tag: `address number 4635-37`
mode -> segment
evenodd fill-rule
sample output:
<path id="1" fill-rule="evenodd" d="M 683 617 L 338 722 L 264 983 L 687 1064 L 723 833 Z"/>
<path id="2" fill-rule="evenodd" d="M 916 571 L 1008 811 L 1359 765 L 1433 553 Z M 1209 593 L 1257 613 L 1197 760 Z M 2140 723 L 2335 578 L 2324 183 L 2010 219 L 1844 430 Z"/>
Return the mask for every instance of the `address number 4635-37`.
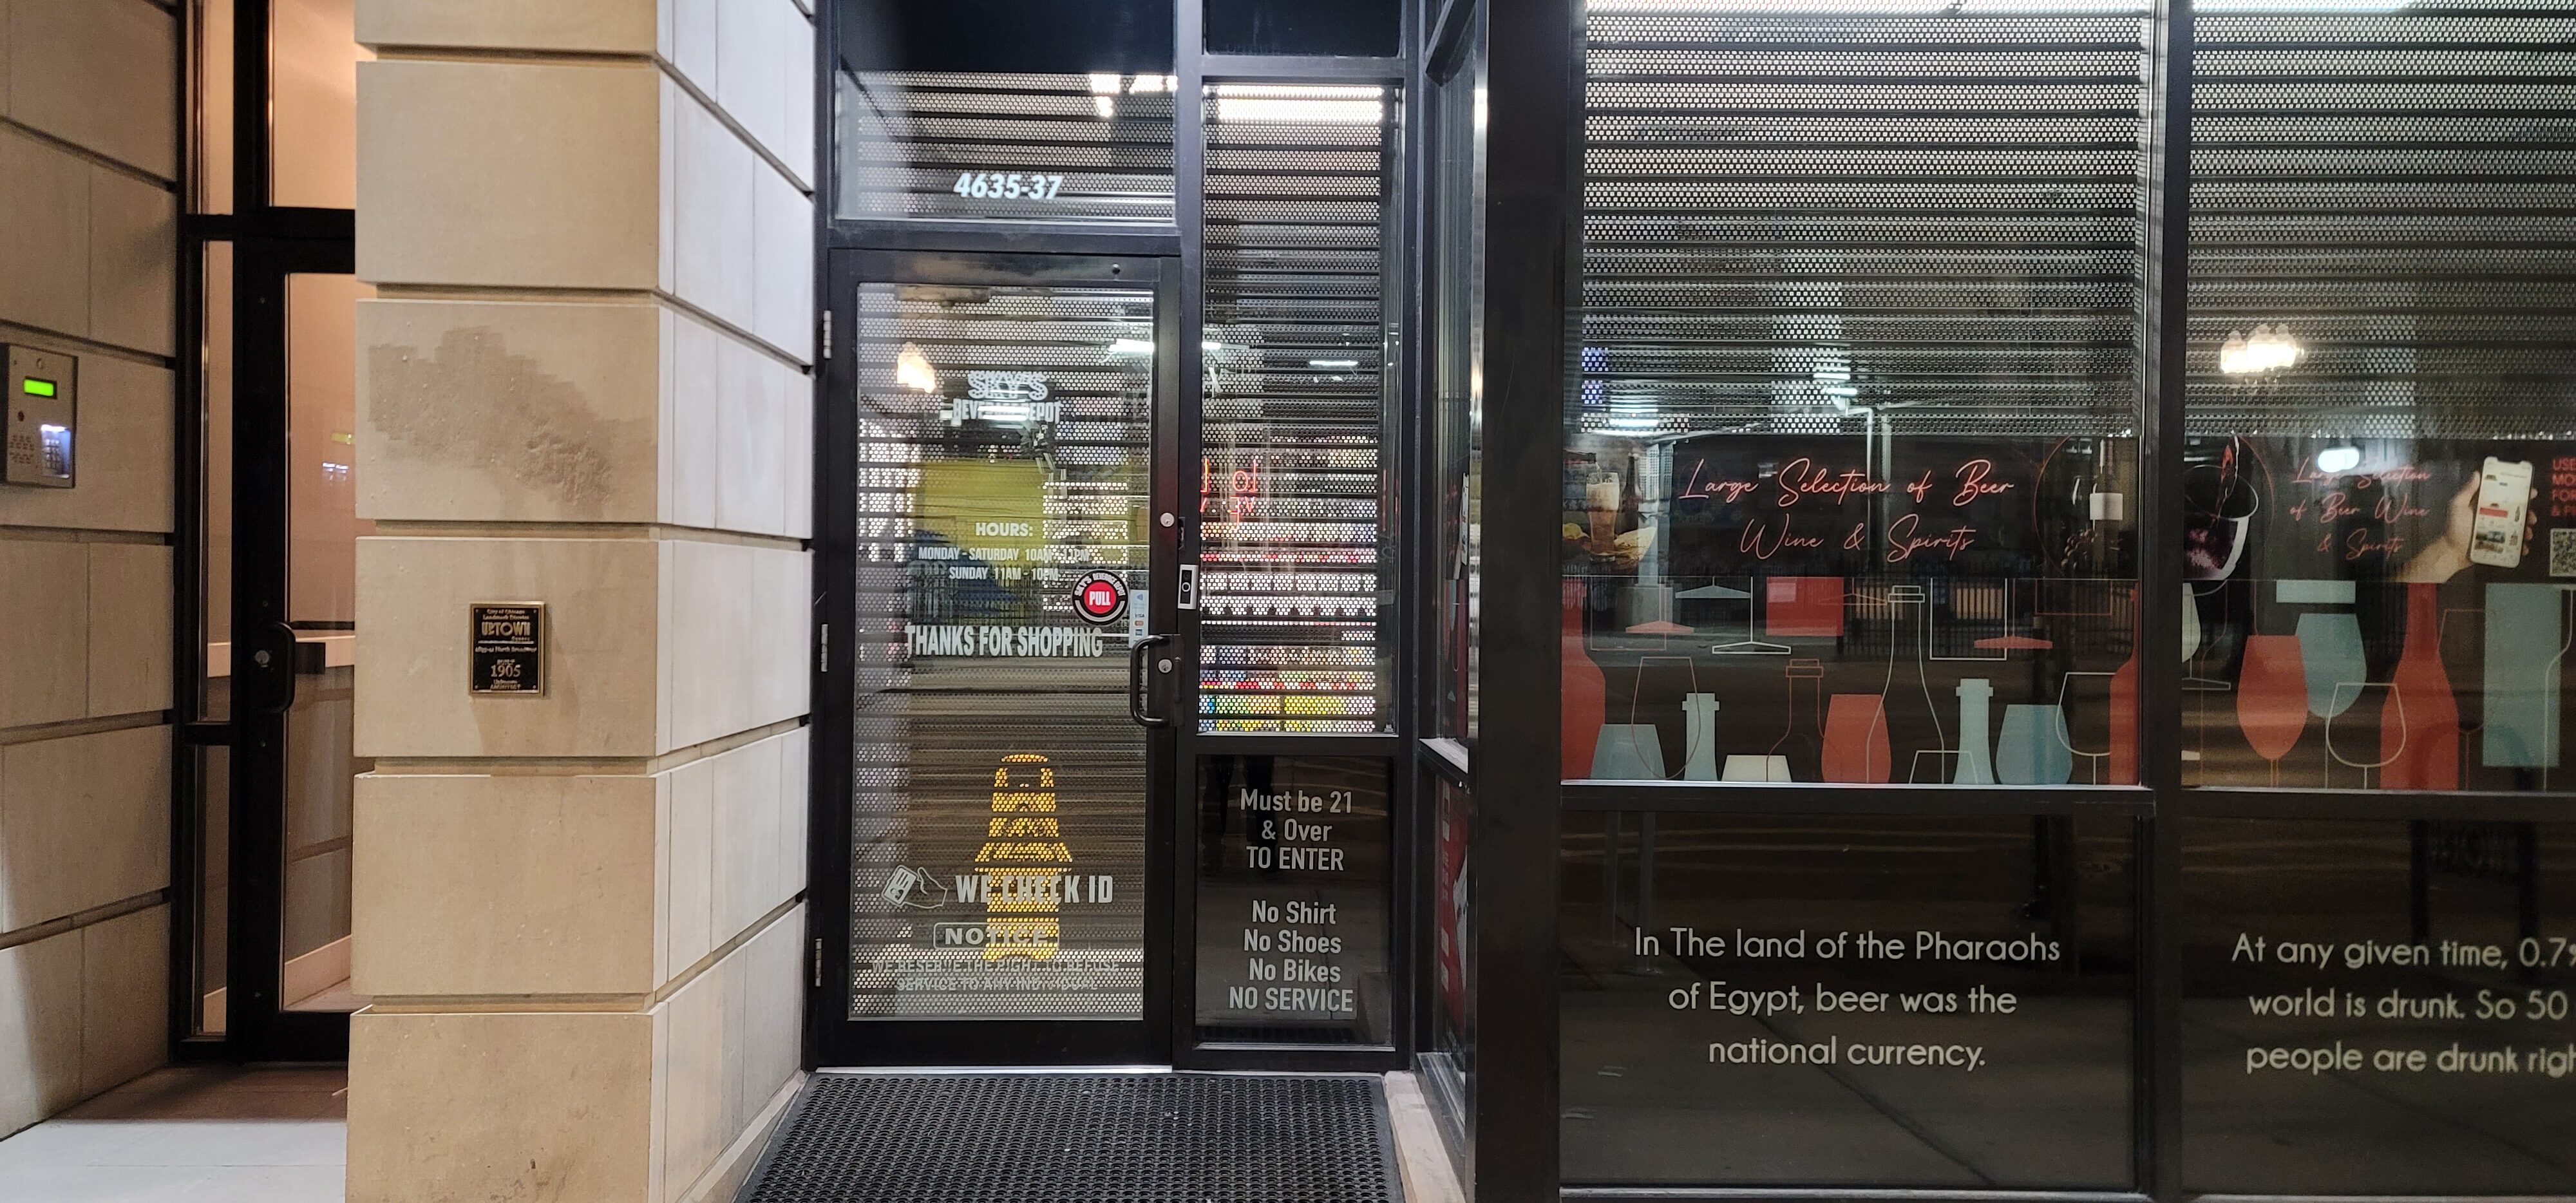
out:
<path id="1" fill-rule="evenodd" d="M 1060 175 L 1025 173 L 969 173 L 960 174 L 951 190 L 960 197 L 1048 200 L 1058 197 L 1064 185 L 1064 177 Z"/>

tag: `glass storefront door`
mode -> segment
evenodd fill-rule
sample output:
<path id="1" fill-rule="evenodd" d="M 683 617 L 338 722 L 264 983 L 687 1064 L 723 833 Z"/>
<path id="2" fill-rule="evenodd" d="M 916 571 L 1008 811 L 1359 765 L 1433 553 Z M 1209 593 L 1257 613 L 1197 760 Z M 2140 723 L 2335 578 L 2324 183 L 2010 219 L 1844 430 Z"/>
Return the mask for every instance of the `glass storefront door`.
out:
<path id="1" fill-rule="evenodd" d="M 837 256 L 823 436 L 857 504 L 829 507 L 850 566 L 823 599 L 824 739 L 845 742 L 851 772 L 844 838 L 823 843 L 848 858 L 816 874 L 848 892 L 817 924 L 816 964 L 827 1064 L 1141 1063 L 1169 1061 L 1169 912 L 1175 718 L 1186 659 L 1173 637 L 1179 518 L 1174 388 L 1175 265 L 1155 258 L 867 253 Z"/>

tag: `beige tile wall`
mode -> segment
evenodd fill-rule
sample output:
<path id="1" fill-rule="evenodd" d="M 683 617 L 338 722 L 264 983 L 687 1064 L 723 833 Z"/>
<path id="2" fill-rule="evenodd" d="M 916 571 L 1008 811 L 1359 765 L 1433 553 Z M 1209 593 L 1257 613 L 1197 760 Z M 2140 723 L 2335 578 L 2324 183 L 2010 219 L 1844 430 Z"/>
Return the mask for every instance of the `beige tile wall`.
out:
<path id="1" fill-rule="evenodd" d="M 360 69 L 359 271 L 380 293 L 360 308 L 362 511 L 380 525 L 359 553 L 358 751 L 379 759 L 357 794 L 355 987 L 376 1001 L 353 1025 L 349 1198 L 356 1203 L 523 1197 L 674 1203 L 740 1161 L 748 1129 L 797 1070 L 803 955 L 813 397 L 812 18 L 794 0 L 576 0 L 544 6 L 476 0 L 359 0 L 359 31 L 380 56 Z M 473 696 L 467 689 L 469 603 L 527 600 L 549 605 L 549 689 L 543 697 Z"/>
<path id="2" fill-rule="evenodd" d="M 179 22 L 169 7 L 144 0 L 0 0 L 0 340 L 79 356 L 82 397 L 78 487 L 67 491 L 0 487 L 0 680 L 0 1034 L 0 1136 L 159 1065 L 165 1057 L 170 832 L 173 372 Z"/>

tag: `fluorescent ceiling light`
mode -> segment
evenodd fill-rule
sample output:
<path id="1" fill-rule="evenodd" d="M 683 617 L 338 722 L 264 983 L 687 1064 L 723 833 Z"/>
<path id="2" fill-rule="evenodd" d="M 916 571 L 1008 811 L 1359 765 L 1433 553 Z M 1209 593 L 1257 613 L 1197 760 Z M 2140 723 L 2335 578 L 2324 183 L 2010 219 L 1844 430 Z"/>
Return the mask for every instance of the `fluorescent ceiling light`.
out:
<path id="1" fill-rule="evenodd" d="M 1354 370 L 1359 366 L 1357 360 L 1347 360 L 1343 359 L 1327 360 L 1316 359 L 1309 361 L 1309 366 L 1314 368 L 1328 370 Z"/>
<path id="2" fill-rule="evenodd" d="M 2241 331 L 2233 331 L 2219 350 L 2219 368 L 2223 374 L 2240 375 L 2267 373 L 2295 367 L 2304 356 L 2305 348 L 2291 336 L 2286 326 L 2257 325 L 2250 336 Z"/>
<path id="3" fill-rule="evenodd" d="M 915 344 L 907 342 L 900 348 L 895 368 L 895 378 L 898 385 L 915 389 L 921 392 L 935 394 L 939 388 L 937 374 L 921 349 Z"/>
<path id="4" fill-rule="evenodd" d="M 1384 88 L 1364 85 L 1216 85 L 1216 120 L 1222 122 L 1320 124 L 1378 124 L 1385 118 Z"/>
<path id="5" fill-rule="evenodd" d="M 1129 338 L 1118 338 L 1112 342 L 1107 351 L 1109 356 L 1149 356 L 1155 351 L 1155 345 L 1152 341 Z"/>

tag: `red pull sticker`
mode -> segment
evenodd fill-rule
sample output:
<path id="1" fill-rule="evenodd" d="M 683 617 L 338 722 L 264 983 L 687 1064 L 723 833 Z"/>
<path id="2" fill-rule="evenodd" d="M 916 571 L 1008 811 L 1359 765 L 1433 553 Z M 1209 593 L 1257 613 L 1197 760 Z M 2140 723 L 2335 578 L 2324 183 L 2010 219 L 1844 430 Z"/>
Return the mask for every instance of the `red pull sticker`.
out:
<path id="1" fill-rule="evenodd" d="M 1111 624 L 1125 616 L 1128 602 L 1128 591 L 1122 576 L 1112 572 L 1096 570 L 1085 575 L 1077 582 L 1074 592 L 1074 607 L 1077 615 L 1085 621 L 1097 625 Z"/>

